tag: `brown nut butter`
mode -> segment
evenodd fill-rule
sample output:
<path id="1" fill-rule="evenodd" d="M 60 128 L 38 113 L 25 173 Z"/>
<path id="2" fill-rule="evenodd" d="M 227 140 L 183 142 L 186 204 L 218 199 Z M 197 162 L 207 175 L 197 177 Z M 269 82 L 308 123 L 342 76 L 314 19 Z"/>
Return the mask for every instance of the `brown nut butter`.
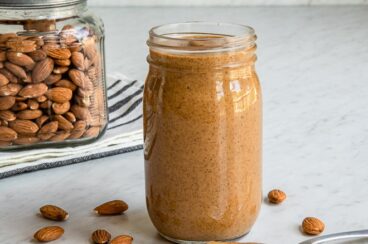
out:
<path id="1" fill-rule="evenodd" d="M 148 212 L 153 223 L 161 235 L 174 242 L 187 241 L 231 240 L 248 233 L 255 221 L 260 209 L 262 194 L 261 187 L 262 102 L 260 85 L 254 66 L 255 58 L 255 35 L 252 28 L 240 25 L 194 22 L 160 26 L 151 30 L 148 42 L 150 49 L 148 60 L 150 64 L 144 92 L 144 128 L 146 188 L 146 197 Z"/>

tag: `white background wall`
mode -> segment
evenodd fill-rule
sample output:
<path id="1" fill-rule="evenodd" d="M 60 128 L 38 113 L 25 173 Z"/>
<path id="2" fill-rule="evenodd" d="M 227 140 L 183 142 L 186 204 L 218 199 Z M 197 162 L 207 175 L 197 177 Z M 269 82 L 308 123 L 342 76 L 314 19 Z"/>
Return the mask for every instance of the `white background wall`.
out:
<path id="1" fill-rule="evenodd" d="M 354 5 L 363 4 L 368 4 L 368 0 L 89 0 L 89 3 L 92 7 L 93 5 L 102 6 L 240 6 L 244 6 L 251 5 L 249 6 L 262 5 L 346 5 L 350 4 Z"/>

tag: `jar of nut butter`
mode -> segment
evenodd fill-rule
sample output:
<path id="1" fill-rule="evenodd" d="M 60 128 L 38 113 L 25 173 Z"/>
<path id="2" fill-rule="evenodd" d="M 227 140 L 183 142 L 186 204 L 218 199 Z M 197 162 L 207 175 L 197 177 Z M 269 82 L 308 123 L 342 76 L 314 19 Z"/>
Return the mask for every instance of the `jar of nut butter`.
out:
<path id="1" fill-rule="evenodd" d="M 262 159 L 262 101 L 260 84 L 254 67 L 256 58 L 256 38 L 253 28 L 242 25 L 200 22 L 192 22 L 164 25 L 151 29 L 148 42 L 149 50 L 149 72 L 146 80 L 144 94 L 144 148 L 146 183 L 146 199 L 148 212 L 154 225 L 162 236 L 175 243 L 200 243 L 208 241 L 222 241 L 235 239 L 248 233 L 255 221 L 260 210 L 262 195 L 261 163 Z"/>
<path id="2" fill-rule="evenodd" d="M 91 142 L 103 134 L 107 123 L 107 114 L 104 65 L 104 31 L 102 22 L 99 18 L 88 12 L 85 0 L 0 0 L 0 150 L 35 147 L 62 146 Z"/>

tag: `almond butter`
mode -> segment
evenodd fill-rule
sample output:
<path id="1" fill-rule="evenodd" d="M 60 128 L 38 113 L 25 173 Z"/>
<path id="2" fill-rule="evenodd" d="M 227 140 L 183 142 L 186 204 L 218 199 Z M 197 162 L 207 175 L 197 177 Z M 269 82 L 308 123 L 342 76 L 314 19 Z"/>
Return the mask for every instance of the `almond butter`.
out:
<path id="1" fill-rule="evenodd" d="M 39 130 L 39 128 L 36 123 L 33 122 L 29 120 L 24 120 L 16 119 L 16 120 L 9 122 L 9 126 L 18 133 L 24 134 L 35 133 Z"/>
<path id="2" fill-rule="evenodd" d="M 28 85 L 22 89 L 19 93 L 20 96 L 28 98 L 35 98 L 44 95 L 48 90 L 48 86 L 43 83 L 38 83 L 40 84 L 36 84 Z"/>
<path id="3" fill-rule="evenodd" d="M 22 66 L 33 66 L 35 63 L 33 59 L 29 56 L 23 53 L 17 52 L 8 51 L 7 53 L 7 57 L 10 62 L 17 65 Z"/>
<path id="4" fill-rule="evenodd" d="M 63 131 L 65 132 L 59 132 L 55 134 L 57 135 L 55 135 L 49 139 L 51 141 L 58 142 L 66 140 L 70 135 L 71 133 L 67 131 Z"/>
<path id="5" fill-rule="evenodd" d="M 3 97 L 0 97 L 0 110 L 7 110 L 11 108 L 15 103 L 15 97 L 11 96 L 7 96 Z"/>
<path id="6" fill-rule="evenodd" d="M 68 102 L 64 102 L 66 103 L 53 103 L 52 106 L 53 110 L 55 113 L 56 114 L 63 114 L 69 111 L 70 107 L 70 103 Z"/>
<path id="7" fill-rule="evenodd" d="M 44 53 L 44 51 L 39 49 L 40 50 L 36 50 L 27 54 L 36 62 L 42 61 L 42 60 L 46 59 L 47 55 L 45 51 Z"/>
<path id="8" fill-rule="evenodd" d="M 55 59 L 69 59 L 71 57 L 71 53 L 69 49 L 65 48 L 58 48 L 54 49 L 47 49 L 46 51 L 47 55 Z"/>
<path id="9" fill-rule="evenodd" d="M 48 90 L 46 94 L 46 97 L 50 100 L 57 103 L 64 103 L 70 101 L 72 97 L 73 93 L 70 89 L 62 87 L 56 87 Z"/>
<path id="10" fill-rule="evenodd" d="M 27 120 L 31 120 L 36 119 L 42 116 L 42 111 L 40 110 L 25 110 L 18 112 L 16 115 L 17 119 Z"/>
<path id="11" fill-rule="evenodd" d="M 111 238 L 111 234 L 107 231 L 102 229 L 101 229 L 94 231 L 92 234 L 92 239 L 94 243 L 99 244 L 104 244 L 109 242 Z"/>
<path id="12" fill-rule="evenodd" d="M 0 126 L 0 141 L 12 141 L 16 139 L 17 137 L 17 132 L 10 128 L 2 126 Z"/>
<path id="13" fill-rule="evenodd" d="M 55 115 L 54 118 L 58 123 L 60 129 L 67 131 L 69 131 L 73 129 L 74 127 L 72 123 L 66 119 L 61 115 Z"/>
<path id="14" fill-rule="evenodd" d="M 110 244 L 129 244 L 133 243 L 133 237 L 132 237 L 128 235 L 120 235 L 118 236 L 117 236 L 111 240 Z"/>
<path id="15" fill-rule="evenodd" d="M 45 79 L 45 83 L 48 85 L 51 85 L 61 80 L 62 76 L 61 74 L 51 74 Z"/>
<path id="16" fill-rule="evenodd" d="M 77 69 L 82 71 L 85 70 L 84 59 L 84 55 L 80 52 L 73 52 L 71 56 L 71 61 L 73 64 Z"/>
<path id="17" fill-rule="evenodd" d="M 13 74 L 17 77 L 23 80 L 27 78 L 27 75 L 25 71 L 22 67 L 15 64 L 9 62 L 5 62 L 5 64 L 4 64 L 7 69 Z"/>
<path id="18" fill-rule="evenodd" d="M 48 226 L 40 229 L 34 234 L 34 238 L 38 241 L 43 242 L 47 242 L 56 240 L 60 238 L 64 233 L 64 229 L 58 226 Z"/>
<path id="19" fill-rule="evenodd" d="M 16 118 L 15 114 L 11 111 L 7 110 L 3 111 L 0 111 L 0 119 L 7 121 L 14 121 Z"/>
<path id="20" fill-rule="evenodd" d="M 57 206 L 53 205 L 45 205 L 40 208 L 40 211 L 43 217 L 47 219 L 59 221 L 63 221 L 68 219 L 69 215 L 65 210 Z"/>
<path id="21" fill-rule="evenodd" d="M 0 72 L 0 86 L 3 86 L 8 84 L 9 82 L 8 78 L 2 74 Z"/>
<path id="22" fill-rule="evenodd" d="M 55 86 L 60 87 L 62 87 L 70 89 L 70 90 L 75 91 L 77 88 L 77 86 L 72 82 L 68 80 L 64 79 L 61 80 L 55 83 Z"/>
<path id="23" fill-rule="evenodd" d="M 22 137 L 18 138 L 13 141 L 15 143 L 13 144 L 22 145 L 29 145 L 34 144 L 38 142 L 39 142 L 39 138 L 32 136 L 25 136 L 27 137 Z"/>
<path id="24" fill-rule="evenodd" d="M 97 214 L 102 215 L 116 215 L 121 214 L 127 210 L 128 208 L 128 204 L 121 200 L 114 200 L 102 204 L 94 209 Z"/>
<path id="25" fill-rule="evenodd" d="M 54 62 L 51 58 L 47 58 L 37 63 L 34 68 L 32 72 L 32 78 L 33 82 L 37 83 L 43 81 L 52 73 L 54 66 Z"/>

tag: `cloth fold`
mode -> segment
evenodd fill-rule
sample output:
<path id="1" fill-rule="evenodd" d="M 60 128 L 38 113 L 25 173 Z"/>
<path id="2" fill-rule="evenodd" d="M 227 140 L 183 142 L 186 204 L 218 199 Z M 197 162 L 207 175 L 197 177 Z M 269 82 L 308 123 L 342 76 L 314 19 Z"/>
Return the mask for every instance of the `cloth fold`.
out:
<path id="1" fill-rule="evenodd" d="M 107 79 L 107 93 L 108 101 L 109 123 L 105 134 L 98 140 L 90 144 L 69 146 L 60 148 L 42 148 L 25 150 L 0 152 L 0 179 L 18 174 L 37 170 L 67 165 L 82 162 L 89 160 L 141 149 L 143 148 L 142 115 L 142 101 L 143 85 L 136 80 L 132 80 L 121 74 L 116 73 L 111 75 Z"/>

